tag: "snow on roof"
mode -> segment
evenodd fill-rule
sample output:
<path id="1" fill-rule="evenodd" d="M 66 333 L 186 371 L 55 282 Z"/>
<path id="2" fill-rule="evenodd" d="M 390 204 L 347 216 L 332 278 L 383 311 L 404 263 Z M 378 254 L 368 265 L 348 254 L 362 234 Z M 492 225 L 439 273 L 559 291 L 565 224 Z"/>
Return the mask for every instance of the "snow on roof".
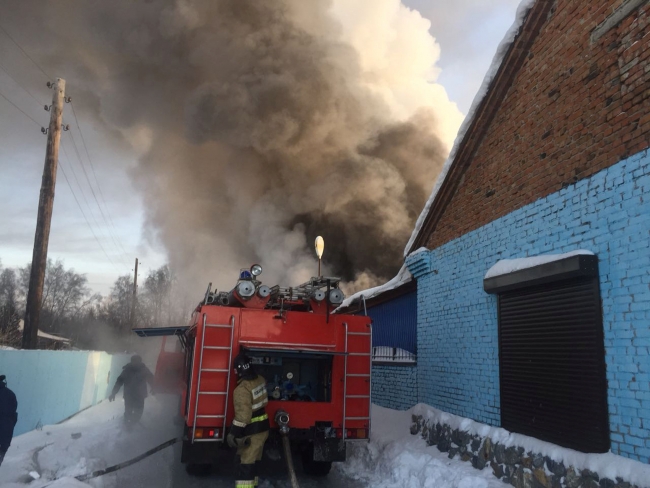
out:
<path id="1" fill-rule="evenodd" d="M 547 456 L 557 462 L 563 462 L 565 466 L 572 466 L 578 470 L 586 469 L 599 474 L 601 478 L 607 478 L 614 480 L 619 477 L 630 483 L 639 486 L 647 486 L 650 478 L 650 466 L 609 452 L 601 454 L 589 453 L 583 453 L 521 434 L 512 433 L 502 428 L 494 427 L 438 410 L 425 404 L 418 404 L 411 409 L 412 415 L 419 415 L 434 425 L 437 423 L 446 424 L 455 429 L 474 435 L 491 438 L 493 442 L 502 444 L 506 447 L 514 446 L 522 447 L 527 451 Z"/>
<path id="2" fill-rule="evenodd" d="M 514 22 L 499 45 L 481 86 L 475 97 L 466 117 L 461 126 L 449 155 L 434 186 L 433 190 L 420 215 L 404 251 L 404 256 L 407 256 L 422 227 L 432 205 L 455 159 L 456 155 L 481 103 L 487 94 L 488 90 L 513 42 L 519 33 L 520 29 L 536 0 L 522 0 L 517 10 Z"/>
<path id="3" fill-rule="evenodd" d="M 38 337 L 51 340 L 68 343 L 70 342 L 70 339 L 55 335 L 46 333 L 42 331 L 39 329 L 37 333 Z M 18 326 L 18 328 L 21 332 L 24 328 L 24 320 L 20 319 Z"/>
<path id="4" fill-rule="evenodd" d="M 525 258 L 509 259 L 500 260 L 488 270 L 484 278 L 485 279 L 512 273 L 519 270 L 526 269 L 548 263 L 562 260 L 577 255 L 594 255 L 593 252 L 586 250 L 578 250 L 563 254 L 543 255 Z"/>
<path id="5" fill-rule="evenodd" d="M 352 305 L 356 300 L 361 299 L 362 295 L 367 300 L 387 291 L 395 289 L 413 280 L 413 278 L 405 263 L 396 276 L 386 283 L 376 287 L 364 290 L 358 292 L 345 299 L 342 303 L 334 312 L 338 310 Z"/>

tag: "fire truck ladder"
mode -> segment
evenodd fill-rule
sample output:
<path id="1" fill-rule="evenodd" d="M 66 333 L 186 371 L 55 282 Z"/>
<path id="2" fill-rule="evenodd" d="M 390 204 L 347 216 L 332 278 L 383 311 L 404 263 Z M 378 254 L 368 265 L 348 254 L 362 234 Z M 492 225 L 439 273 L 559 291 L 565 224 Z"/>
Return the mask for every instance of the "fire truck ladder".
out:
<path id="1" fill-rule="evenodd" d="M 200 355 L 198 372 L 194 411 L 194 418 L 192 436 L 192 443 L 197 442 L 223 442 L 225 438 L 226 420 L 229 396 L 229 392 L 232 358 L 232 351 L 234 335 L 235 316 L 231 316 L 230 324 L 206 324 L 206 314 L 203 314 L 203 324 Z M 202 419 L 200 418 L 223 419 L 223 426 L 221 429 L 221 436 L 208 439 L 195 439 L 197 419 Z M 199 403 L 202 395 L 216 395 L 225 397 L 224 412 L 222 415 L 212 414 L 198 414 L 199 408 Z M 205 349 L 210 350 L 215 350 L 228 351 L 228 360 L 226 369 L 207 368 L 203 368 L 203 357 Z M 225 391 L 201 391 L 201 381 L 202 373 L 209 373 L 226 374 L 227 376 Z M 231 329 L 229 345 L 205 345 L 206 329 L 210 328 Z"/>
<path id="2" fill-rule="evenodd" d="M 370 343 L 368 350 L 371 351 L 372 345 L 372 324 L 368 323 L 369 332 L 350 332 L 348 324 L 344 322 L 345 332 L 345 347 L 344 380 L 343 413 L 342 438 L 347 441 L 346 421 L 351 420 L 368 420 L 368 436 L 371 428 L 371 423 L 370 412 L 372 400 L 371 390 L 372 356 L 371 352 L 365 353 L 348 351 L 348 338 L 351 336 L 367 336 Z M 346 411 L 347 400 L 354 398 L 368 398 L 368 417 L 348 417 Z M 369 386 L 369 395 L 348 395 L 347 390 L 347 379 L 351 377 L 358 377 L 367 378 Z M 350 372 L 348 366 L 348 356 L 367 356 L 369 360 L 369 373 Z"/>

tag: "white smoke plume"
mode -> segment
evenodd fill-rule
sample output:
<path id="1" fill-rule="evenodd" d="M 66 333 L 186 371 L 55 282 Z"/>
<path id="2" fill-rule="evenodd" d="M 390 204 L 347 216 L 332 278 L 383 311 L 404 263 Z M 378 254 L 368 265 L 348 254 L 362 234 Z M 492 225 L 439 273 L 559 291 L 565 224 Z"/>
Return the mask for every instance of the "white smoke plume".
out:
<path id="1" fill-rule="evenodd" d="M 142 192 L 147 211 L 147 225 L 164 244 L 177 275 L 195 289 L 203 289 L 209 280 L 224 288 L 232 286 L 238 270 L 258 261 L 265 267 L 264 282 L 294 285 L 317 273 L 312 241 L 318 235 L 325 237 L 324 271 L 366 287 L 388 279 L 400 268 L 402 250 L 445 159 L 462 116 L 436 80 L 439 48 L 428 31 L 429 22 L 397 0 L 166 0 L 93 2 L 74 0 L 52 2 L 5 0 L 0 10 L 12 9 L 12 18 L 30 17 L 31 29 L 44 29 L 50 41 L 47 50 L 38 50 L 39 62 L 68 80 L 68 86 L 86 90 L 94 98 L 95 115 L 124 136 L 140 154 L 139 165 L 132 175 Z"/>

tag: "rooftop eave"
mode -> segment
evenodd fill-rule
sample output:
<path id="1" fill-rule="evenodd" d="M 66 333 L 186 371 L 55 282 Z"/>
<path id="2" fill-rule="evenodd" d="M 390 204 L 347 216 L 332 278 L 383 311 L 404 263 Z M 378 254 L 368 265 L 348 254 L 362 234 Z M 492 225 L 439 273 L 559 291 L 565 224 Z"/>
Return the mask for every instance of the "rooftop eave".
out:
<path id="1" fill-rule="evenodd" d="M 528 15 L 521 28 L 519 33 L 512 43 L 476 112 L 460 144 L 453 161 L 421 227 L 407 254 L 411 253 L 421 247 L 426 247 L 430 236 L 434 233 L 441 218 L 461 183 L 463 175 L 468 168 L 509 90 L 517 74 L 523 65 L 533 44 L 553 7 L 555 0 L 537 0 Z"/>

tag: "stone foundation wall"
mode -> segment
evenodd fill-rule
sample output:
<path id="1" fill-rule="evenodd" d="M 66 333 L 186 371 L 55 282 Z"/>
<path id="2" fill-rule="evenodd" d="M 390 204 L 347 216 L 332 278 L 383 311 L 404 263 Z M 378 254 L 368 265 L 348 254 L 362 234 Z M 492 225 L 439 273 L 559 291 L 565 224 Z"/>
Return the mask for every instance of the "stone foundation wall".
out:
<path id="1" fill-rule="evenodd" d="M 452 429 L 449 425 L 438 423 L 430 423 L 419 415 L 412 415 L 411 435 L 419 435 L 431 446 L 436 445 L 439 451 L 447 453 L 450 459 L 456 458 L 471 463 L 474 468 L 481 470 L 490 466 L 495 477 L 517 488 L 644 488 L 630 483 L 620 478 L 613 480 L 601 477 L 596 473 L 586 470 L 577 470 L 573 467 L 564 465 L 538 453 L 528 452 L 522 447 L 508 446 L 493 442 L 491 438 L 473 435 L 458 429 Z"/>

